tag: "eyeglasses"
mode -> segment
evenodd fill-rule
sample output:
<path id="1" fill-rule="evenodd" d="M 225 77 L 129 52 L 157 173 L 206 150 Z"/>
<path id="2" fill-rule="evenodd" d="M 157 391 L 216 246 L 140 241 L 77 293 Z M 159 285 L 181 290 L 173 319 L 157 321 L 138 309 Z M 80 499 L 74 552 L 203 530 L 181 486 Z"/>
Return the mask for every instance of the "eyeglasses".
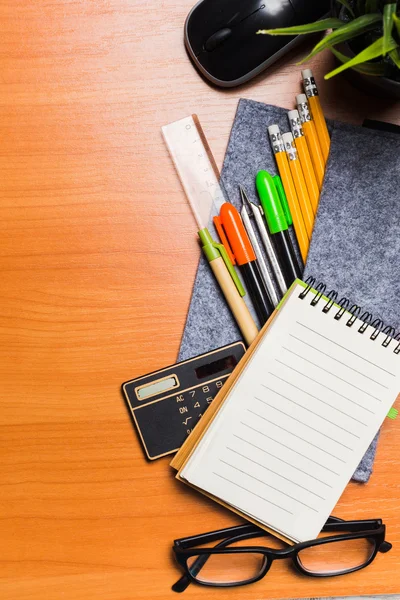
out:
<path id="1" fill-rule="evenodd" d="M 322 536 L 317 539 L 297 544 L 291 546 L 275 538 L 255 525 L 247 524 L 175 540 L 173 548 L 177 562 L 182 566 L 186 574 L 171 588 L 177 592 L 183 592 L 191 582 L 214 587 L 231 587 L 249 584 L 262 579 L 268 572 L 274 560 L 286 558 L 291 558 L 296 570 L 304 575 L 314 577 L 327 577 L 343 575 L 365 568 L 373 561 L 378 552 L 387 553 L 393 546 L 385 540 L 385 527 L 381 519 L 371 520 L 347 521 L 331 516 L 326 523 L 322 531 Z M 249 539 L 267 536 L 273 547 L 243 545 Z M 203 546 L 222 540 L 214 546 Z M 326 536 L 327 532 L 335 534 Z"/>

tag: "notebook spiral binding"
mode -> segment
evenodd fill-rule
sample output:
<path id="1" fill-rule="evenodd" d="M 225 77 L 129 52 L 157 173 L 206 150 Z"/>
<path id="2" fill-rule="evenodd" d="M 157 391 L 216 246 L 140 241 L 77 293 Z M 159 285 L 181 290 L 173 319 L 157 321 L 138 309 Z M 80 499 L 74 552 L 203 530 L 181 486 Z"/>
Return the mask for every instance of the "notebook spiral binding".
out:
<path id="1" fill-rule="evenodd" d="M 358 318 L 362 323 L 358 330 L 359 334 L 364 334 L 369 327 L 374 329 L 370 336 L 371 340 L 375 341 L 380 333 L 387 335 L 381 345 L 388 348 L 393 340 L 398 342 L 396 346 L 392 351 L 396 354 L 400 354 L 400 332 L 396 334 L 395 330 L 392 326 L 387 326 L 379 319 L 374 319 L 372 314 L 367 311 L 362 312 L 362 307 L 355 304 L 351 304 L 350 300 L 345 297 L 339 298 L 338 291 L 332 290 L 326 293 L 326 285 L 322 282 L 316 283 L 315 277 L 308 277 L 306 281 L 307 287 L 298 295 L 303 301 L 312 290 L 317 292 L 311 301 L 311 306 L 317 306 L 324 295 L 328 300 L 322 310 L 323 313 L 329 313 L 332 308 L 336 305 L 340 307 L 334 316 L 335 320 L 339 321 L 347 311 L 351 316 L 346 323 L 347 327 L 352 327 Z"/>

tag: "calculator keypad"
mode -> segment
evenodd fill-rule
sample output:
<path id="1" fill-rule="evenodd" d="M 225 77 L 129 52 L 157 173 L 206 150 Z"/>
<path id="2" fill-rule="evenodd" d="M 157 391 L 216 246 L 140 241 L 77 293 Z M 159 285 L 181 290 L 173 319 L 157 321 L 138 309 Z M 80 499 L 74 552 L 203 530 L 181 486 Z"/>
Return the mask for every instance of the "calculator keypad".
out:
<path id="1" fill-rule="evenodd" d="M 224 377 L 219 380 L 205 383 L 200 387 L 190 390 L 176 396 L 175 400 L 181 419 L 181 423 L 187 435 L 189 435 L 212 401 L 222 387 L 227 377 Z"/>
<path id="2" fill-rule="evenodd" d="M 134 416 L 146 446 L 146 451 L 151 458 L 161 456 L 178 450 L 209 406 L 225 382 L 229 375 L 226 375 L 217 380 L 204 383 L 200 386 L 168 397 L 164 397 L 134 410 Z"/>

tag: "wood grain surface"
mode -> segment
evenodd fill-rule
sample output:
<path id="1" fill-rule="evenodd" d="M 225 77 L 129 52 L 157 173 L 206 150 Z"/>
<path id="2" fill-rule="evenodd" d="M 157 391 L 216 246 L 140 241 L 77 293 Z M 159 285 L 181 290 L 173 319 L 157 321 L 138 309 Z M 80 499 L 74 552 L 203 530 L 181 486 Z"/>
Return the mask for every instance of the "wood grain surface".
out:
<path id="1" fill-rule="evenodd" d="M 0 258 L 1 280 L 0 341 L 1 396 L 0 453 L 0 597 L 9 600 L 158 600 L 175 597 L 170 588 L 179 574 L 171 555 L 172 539 L 235 523 L 234 516 L 176 481 L 166 459 L 147 463 L 120 393 L 121 382 L 175 362 L 199 255 L 193 218 L 159 132 L 161 125 L 197 112 L 220 167 L 239 97 L 246 97 L 290 107 L 299 88 L 299 68 L 295 64 L 308 48 L 307 44 L 246 86 L 228 92 L 212 88 L 199 77 L 188 60 L 183 45 L 183 22 L 194 0 L 162 0 L 157 5 L 141 0 L 0 0 Z M 283 562 L 274 566 L 266 580 L 253 586 L 227 591 L 189 587 L 186 598 L 266 598 L 389 593 L 400 592 L 399 441 L 399 423 L 386 421 L 382 434 L 374 474 L 368 486 L 349 484 L 334 514 L 342 517 L 383 517 L 394 548 L 365 571 L 346 577 L 320 581 L 295 575 Z M 324 83 L 321 76 L 333 60 L 325 54 L 312 62 L 327 116 L 359 123 L 366 117 L 400 123 L 399 106 L 368 98 L 340 78 Z"/>

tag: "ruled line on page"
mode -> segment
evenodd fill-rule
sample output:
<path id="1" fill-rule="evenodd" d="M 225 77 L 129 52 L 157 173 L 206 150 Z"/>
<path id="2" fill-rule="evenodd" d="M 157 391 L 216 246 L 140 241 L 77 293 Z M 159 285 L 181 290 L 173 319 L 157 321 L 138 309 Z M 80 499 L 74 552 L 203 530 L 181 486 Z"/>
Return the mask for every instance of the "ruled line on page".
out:
<path id="1" fill-rule="evenodd" d="M 223 459 L 218 460 L 223 463 L 232 468 L 240 473 L 245 475 L 271 489 L 289 498 L 295 502 L 302 505 L 311 510 L 318 513 L 319 511 L 313 507 L 303 502 L 281 490 L 273 486 L 243 470 L 238 468 L 237 466 L 231 464 Z"/>
<path id="2" fill-rule="evenodd" d="M 389 387 L 377 381 L 374 378 L 370 377 L 364 373 L 339 360 L 327 353 L 323 351 L 319 348 L 310 344 L 303 339 L 299 338 L 292 334 L 289 334 L 289 336 L 307 346 L 308 347 L 313 349 L 332 360 L 346 367 L 376 384 L 386 389 L 390 389 Z"/>
<path id="3" fill-rule="evenodd" d="M 293 400 L 287 396 L 269 387 L 264 384 L 261 384 L 264 388 L 278 395 L 299 407 L 304 410 L 318 417 L 332 425 L 336 427 L 358 439 L 361 437 L 352 432 L 339 425 L 323 416 L 317 413 L 297 402 Z"/>
<path id="4" fill-rule="evenodd" d="M 341 381 L 360 391 L 374 399 L 382 403 L 382 400 L 360 388 L 347 380 L 342 378 L 328 370 L 315 363 L 310 360 L 303 357 L 302 355 L 298 354 L 291 350 L 283 346 L 282 345 L 282 349 L 305 361 L 314 366 L 335 377 Z"/>
<path id="5" fill-rule="evenodd" d="M 337 476 L 341 475 L 340 474 L 327 467 L 304 454 L 303 454 L 287 445 L 269 436 L 265 433 L 253 427 L 242 421 L 240 421 L 240 424 L 246 427 L 272 441 L 290 451 L 308 460 L 314 464 L 324 469 Z M 246 440 L 250 444 L 254 445 L 247 440 Z M 328 486 L 330 484 L 324 484 Z"/>
<path id="6" fill-rule="evenodd" d="M 310 392 L 301 387 L 299 387 L 292 383 L 280 377 L 269 370 L 269 374 L 274 377 L 285 383 L 306 394 L 316 400 L 349 418 L 362 425 L 368 428 L 368 424 L 363 422 L 349 414 L 339 409 L 335 406 L 310 393 Z"/>
<path id="7" fill-rule="evenodd" d="M 313 475 L 289 462 L 284 460 L 261 447 L 255 444 L 244 438 L 242 438 L 236 434 L 232 435 L 241 441 L 246 443 L 254 448 L 259 450 L 268 455 L 298 471 L 306 475 L 324 485 L 332 489 L 332 486 L 324 481 L 318 478 Z M 301 456 L 305 456 L 297 452 L 295 453 Z M 273 439 L 272 437 L 268 439 Z M 319 464 L 318 462 L 314 464 Z"/>
<path id="8" fill-rule="evenodd" d="M 346 445 L 334 438 L 327 435 L 327 434 L 323 433 L 317 429 L 314 428 L 293 416 L 277 408 L 265 401 L 261 399 L 256 396 L 253 397 L 263 404 L 271 408 L 276 411 L 285 416 L 285 418 L 289 418 L 293 420 L 307 428 L 315 432 L 332 441 L 348 450 L 353 452 L 354 449 Z"/>
<path id="9" fill-rule="evenodd" d="M 368 412 L 373 415 L 377 414 L 361 404 L 358 403 L 344 395 L 329 387 L 310 376 L 305 374 L 301 371 L 300 371 L 278 359 L 275 359 L 275 361 L 290 369 L 308 379 L 311 381 L 320 385 L 329 391 L 343 398 L 351 403 Z"/>
<path id="10" fill-rule="evenodd" d="M 304 324 L 299 321 L 296 321 L 297 324 L 306 329 L 312 332 L 328 341 L 334 344 L 344 350 L 365 361 L 388 374 L 396 378 L 396 374 L 393 373 L 376 364 L 357 353 L 348 349 L 330 338 L 316 331 L 308 326 Z"/>
<path id="11" fill-rule="evenodd" d="M 248 489 L 234 481 L 233 481 L 222 475 L 214 471 L 213 470 L 213 474 L 245 491 L 255 496 L 276 507 L 289 514 L 294 515 L 294 513 L 273 502 L 262 496 Z"/>
<path id="12" fill-rule="evenodd" d="M 328 455 L 345 464 L 346 464 L 346 461 L 340 458 L 306 439 L 286 429 L 280 425 L 253 411 L 249 409 L 245 409 L 249 412 L 257 417 L 262 419 L 267 422 L 275 426 L 280 429 L 286 433 L 288 433 L 304 442 Z"/>
<path id="13" fill-rule="evenodd" d="M 226 449 L 230 451 L 260 467 L 266 470 L 283 479 L 293 485 L 315 496 L 320 499 L 325 501 L 326 498 L 305 487 L 301 485 L 289 478 L 284 476 L 277 472 L 247 456 L 234 449 L 227 446 Z"/>

